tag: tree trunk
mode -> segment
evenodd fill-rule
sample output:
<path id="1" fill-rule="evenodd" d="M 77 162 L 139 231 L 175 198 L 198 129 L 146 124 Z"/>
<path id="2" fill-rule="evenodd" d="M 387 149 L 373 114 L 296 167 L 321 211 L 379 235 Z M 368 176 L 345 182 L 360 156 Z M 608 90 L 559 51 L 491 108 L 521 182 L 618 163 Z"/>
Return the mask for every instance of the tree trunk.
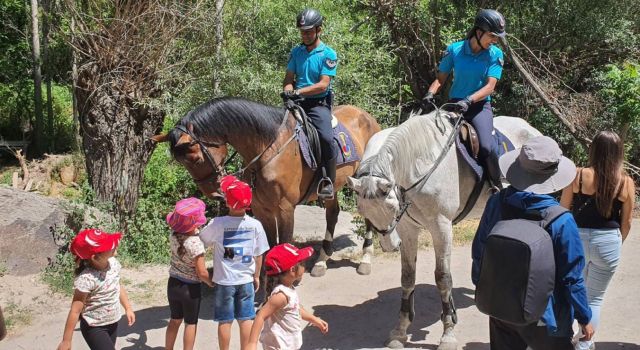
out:
<path id="1" fill-rule="evenodd" d="M 43 0 L 43 18 L 42 22 L 43 26 L 42 61 L 46 87 L 46 98 L 47 120 L 47 144 L 49 152 L 53 152 L 55 147 L 54 118 L 52 100 L 52 73 L 51 64 L 49 58 L 49 37 L 50 27 L 51 5 L 51 0 Z"/>
<path id="2" fill-rule="evenodd" d="M 36 156 L 41 155 L 44 149 L 43 117 L 42 108 L 42 83 L 41 66 L 40 45 L 38 21 L 38 0 L 31 0 L 31 12 L 32 34 L 32 51 L 33 69 L 34 91 L 35 130 L 34 147 Z"/>
<path id="3" fill-rule="evenodd" d="M 213 92 L 214 96 L 221 96 L 220 85 L 220 76 L 218 67 L 220 67 L 221 63 L 221 59 L 223 39 L 223 11 L 225 0 L 216 0 L 215 5 L 215 48 L 214 52 L 215 68 L 213 74 Z"/>
<path id="4" fill-rule="evenodd" d="M 122 224 L 134 213 L 139 193 L 138 192 L 145 168 L 155 146 L 150 138 L 161 130 L 164 118 L 163 112 L 145 105 L 140 101 L 111 87 L 96 88 L 96 80 L 100 75 L 95 73 L 99 68 L 94 64 L 79 71 L 75 93 L 79 110 L 82 142 L 88 176 L 97 200 L 113 205 L 113 209 Z"/>
<path id="5" fill-rule="evenodd" d="M 78 74 L 77 63 L 77 55 L 76 50 L 72 50 L 72 111 L 74 131 L 75 143 L 73 147 L 74 150 L 78 150 L 82 144 L 82 140 L 80 134 L 80 128 L 78 108 L 77 99 L 75 92 L 77 85 Z M 74 16 L 72 16 L 70 25 L 71 35 L 71 41 L 74 46 L 77 44 L 75 39 L 77 34 L 76 31 L 76 20 Z"/>

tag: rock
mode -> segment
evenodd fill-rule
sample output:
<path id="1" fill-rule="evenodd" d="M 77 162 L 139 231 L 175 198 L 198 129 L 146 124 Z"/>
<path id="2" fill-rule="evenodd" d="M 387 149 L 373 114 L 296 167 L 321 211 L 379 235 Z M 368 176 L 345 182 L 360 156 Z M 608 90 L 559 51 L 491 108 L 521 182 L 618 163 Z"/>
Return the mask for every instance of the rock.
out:
<path id="1" fill-rule="evenodd" d="M 69 185 L 75 181 L 75 167 L 71 165 L 67 165 L 69 166 L 64 166 L 59 169 L 59 173 L 61 182 L 65 185 Z"/>
<path id="2" fill-rule="evenodd" d="M 53 259 L 58 251 L 58 247 L 54 241 L 49 227 L 64 225 L 67 214 L 61 205 L 61 201 L 36 194 L 6 187 L 0 187 L 0 263 L 6 266 L 8 274 L 21 275 L 36 273 L 42 270 L 48 263 L 48 259 Z"/>

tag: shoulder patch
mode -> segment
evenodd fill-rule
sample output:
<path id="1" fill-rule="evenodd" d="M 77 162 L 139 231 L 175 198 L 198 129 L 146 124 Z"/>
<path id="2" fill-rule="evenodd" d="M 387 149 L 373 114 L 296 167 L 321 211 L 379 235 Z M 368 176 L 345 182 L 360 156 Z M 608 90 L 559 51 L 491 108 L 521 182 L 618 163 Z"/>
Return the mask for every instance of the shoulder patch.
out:
<path id="1" fill-rule="evenodd" d="M 498 61 L 498 62 L 500 66 L 504 66 L 504 62 L 503 58 L 499 58 Z"/>
<path id="2" fill-rule="evenodd" d="M 332 69 L 336 67 L 337 63 L 337 60 L 333 60 L 328 58 L 326 60 L 325 58 L 325 63 L 327 66 L 328 67 Z"/>

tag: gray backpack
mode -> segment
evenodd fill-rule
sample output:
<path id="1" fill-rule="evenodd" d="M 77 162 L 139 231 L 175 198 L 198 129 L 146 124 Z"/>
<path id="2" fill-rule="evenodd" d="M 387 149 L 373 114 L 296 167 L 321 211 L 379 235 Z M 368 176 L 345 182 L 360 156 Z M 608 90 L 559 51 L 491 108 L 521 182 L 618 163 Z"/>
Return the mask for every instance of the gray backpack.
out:
<path id="1" fill-rule="evenodd" d="M 482 312 L 497 319 L 516 325 L 527 325 L 538 321 L 544 313 L 555 285 L 555 262 L 553 246 L 550 234 L 546 230 L 547 226 L 568 210 L 560 206 L 547 207 L 543 213 L 535 212 L 526 219 L 500 220 L 493 228 L 487 238 L 481 262 L 479 281 L 476 287 L 475 300 L 477 308 Z"/>

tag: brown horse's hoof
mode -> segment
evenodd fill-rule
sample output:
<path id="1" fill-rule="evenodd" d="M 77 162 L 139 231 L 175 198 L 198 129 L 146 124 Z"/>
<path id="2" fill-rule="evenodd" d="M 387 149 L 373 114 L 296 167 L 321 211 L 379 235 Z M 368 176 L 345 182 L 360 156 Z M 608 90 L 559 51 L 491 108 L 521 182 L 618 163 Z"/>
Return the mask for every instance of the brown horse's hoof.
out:
<path id="1" fill-rule="evenodd" d="M 357 269 L 357 273 L 361 275 L 368 275 L 372 272 L 371 271 L 372 268 L 370 263 L 360 263 Z"/>
<path id="2" fill-rule="evenodd" d="M 310 273 L 312 277 L 321 277 L 325 275 L 327 270 L 326 266 L 321 265 L 317 264 L 312 268 L 311 273 Z"/>

